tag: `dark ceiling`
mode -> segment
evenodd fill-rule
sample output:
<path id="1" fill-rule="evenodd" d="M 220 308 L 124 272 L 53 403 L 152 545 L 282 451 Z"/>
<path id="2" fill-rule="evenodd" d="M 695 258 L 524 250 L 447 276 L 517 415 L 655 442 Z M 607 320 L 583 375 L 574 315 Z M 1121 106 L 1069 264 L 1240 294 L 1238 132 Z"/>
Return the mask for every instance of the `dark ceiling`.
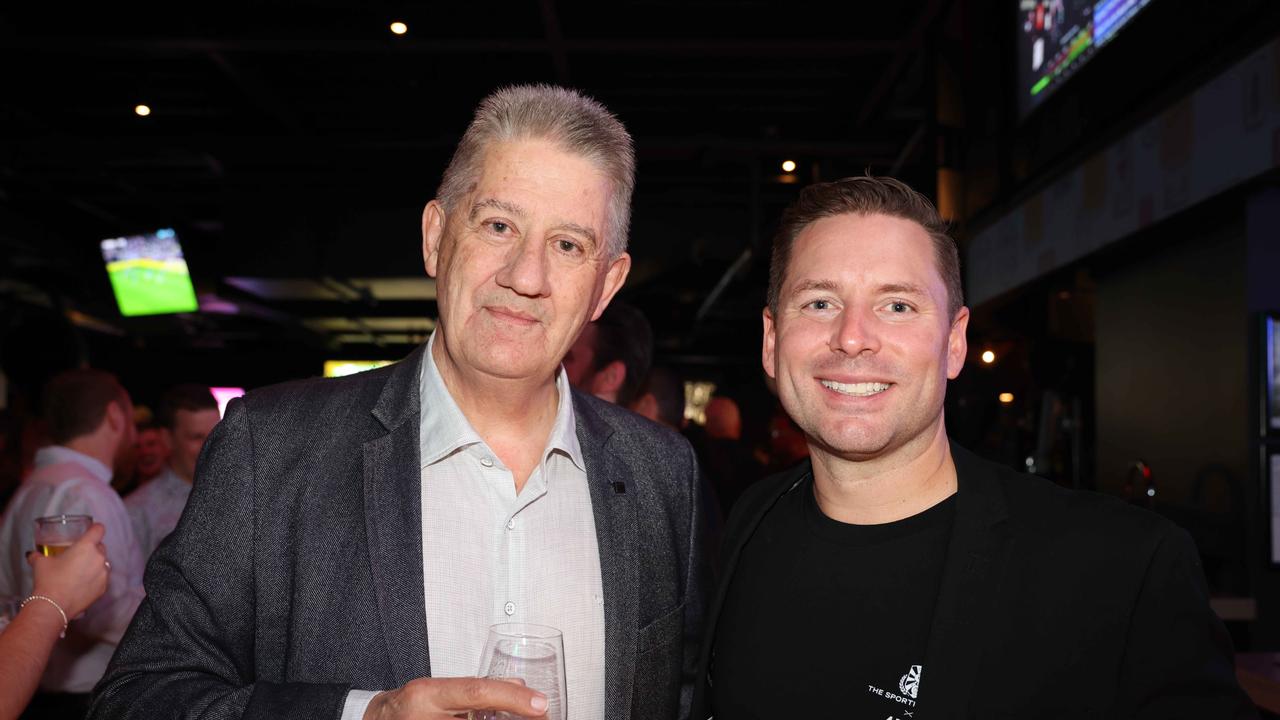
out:
<path id="1" fill-rule="evenodd" d="M 6 68 L 0 121 L 0 289 L 6 298 L 68 307 L 81 327 L 131 336 L 139 346 L 240 348 L 285 343 L 332 354 L 398 356 L 427 332 L 434 308 L 427 282 L 374 283 L 373 279 L 422 278 L 417 219 L 478 99 L 501 84 L 550 81 L 583 89 L 617 112 L 636 138 L 640 163 L 631 245 L 636 267 L 623 295 L 646 311 L 656 324 L 661 354 L 674 358 L 752 357 L 757 351 L 767 237 L 779 211 L 805 182 L 875 170 L 932 182 L 933 158 L 921 141 L 931 108 L 922 50 L 950 6 L 944 0 L 806 5 L 792 2 L 543 1 L 508 3 L 359 3 L 313 0 L 230 9 L 226 4 L 170 4 L 159 7 L 11 5 L 0 11 L 0 66 Z M 162 227 L 177 228 L 205 308 L 198 316 L 122 319 L 114 308 L 97 240 Z M 403 37 L 388 31 L 392 20 L 409 25 Z M 793 175 L 779 169 L 784 158 L 799 163 Z M 133 113 L 140 102 L 153 108 L 149 118 Z"/>

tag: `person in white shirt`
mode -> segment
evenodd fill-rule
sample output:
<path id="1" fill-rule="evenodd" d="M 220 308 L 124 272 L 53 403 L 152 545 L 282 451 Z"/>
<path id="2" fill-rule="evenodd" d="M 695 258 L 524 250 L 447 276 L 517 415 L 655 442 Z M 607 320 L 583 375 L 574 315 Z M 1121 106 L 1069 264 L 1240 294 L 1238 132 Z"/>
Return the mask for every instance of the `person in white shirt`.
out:
<path id="1" fill-rule="evenodd" d="M 25 554 L 34 548 L 35 518 L 61 514 L 90 516 L 105 527 L 104 543 L 112 572 L 106 593 L 78 618 L 71 618 L 65 639 L 54 648 L 31 708 L 85 710 L 89 693 L 102 674 L 142 598 L 143 560 L 123 503 L 110 484 L 114 462 L 135 441 L 131 398 L 112 374 L 91 368 L 62 372 L 50 381 L 44 392 L 44 415 L 53 444 L 37 451 L 34 470 L 24 480 L 0 519 L 0 547 L 4 547 L 0 570 L 0 594 L 27 597 L 32 593 L 33 579 Z"/>
<path id="2" fill-rule="evenodd" d="M 124 501 L 132 522 L 138 543 L 145 557 L 149 557 L 160 543 L 176 526 L 186 504 L 192 485 L 197 460 L 206 438 L 220 419 L 217 403 L 208 387 L 194 384 L 181 384 L 171 388 L 164 393 L 157 407 L 157 417 L 164 442 L 170 450 L 169 460 L 160 473 L 127 496 Z"/>

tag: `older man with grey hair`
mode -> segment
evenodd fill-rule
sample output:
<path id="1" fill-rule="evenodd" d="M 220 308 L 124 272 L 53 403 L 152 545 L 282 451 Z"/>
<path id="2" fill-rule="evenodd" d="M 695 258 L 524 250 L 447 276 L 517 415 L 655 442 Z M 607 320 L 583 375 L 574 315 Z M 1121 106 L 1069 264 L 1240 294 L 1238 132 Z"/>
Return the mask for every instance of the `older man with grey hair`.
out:
<path id="1" fill-rule="evenodd" d="M 96 694 L 91 717 L 452 718 L 479 710 L 576 720 L 686 717 L 705 601 L 696 462 L 679 435 L 571 389 L 559 362 L 584 325 L 600 315 L 629 273 L 626 239 L 635 166 L 631 138 L 602 105 L 571 90 L 540 86 L 503 89 L 482 102 L 422 219 L 425 271 L 438 282 L 439 326 L 428 342 L 398 364 L 345 379 L 304 381 L 255 391 L 231 405 L 203 451 L 189 505 L 172 537 L 153 557 L 147 575 L 148 596 Z M 550 625 L 563 633 L 565 695 L 484 676 L 480 658 L 490 626 L 499 623 Z"/>

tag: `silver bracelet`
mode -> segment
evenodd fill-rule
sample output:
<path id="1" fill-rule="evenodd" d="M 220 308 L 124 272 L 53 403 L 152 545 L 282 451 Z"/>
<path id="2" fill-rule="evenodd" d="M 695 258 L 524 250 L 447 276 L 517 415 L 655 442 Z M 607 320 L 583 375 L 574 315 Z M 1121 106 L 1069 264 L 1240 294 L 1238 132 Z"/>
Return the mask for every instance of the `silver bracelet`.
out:
<path id="1" fill-rule="evenodd" d="M 62 618 L 63 622 L 63 629 L 59 636 L 60 638 L 64 638 L 69 625 L 68 618 L 65 612 L 55 600 L 43 595 L 31 595 L 22 601 L 20 608 L 25 608 L 27 604 L 34 600 L 41 600 L 49 603 L 58 611 Z"/>

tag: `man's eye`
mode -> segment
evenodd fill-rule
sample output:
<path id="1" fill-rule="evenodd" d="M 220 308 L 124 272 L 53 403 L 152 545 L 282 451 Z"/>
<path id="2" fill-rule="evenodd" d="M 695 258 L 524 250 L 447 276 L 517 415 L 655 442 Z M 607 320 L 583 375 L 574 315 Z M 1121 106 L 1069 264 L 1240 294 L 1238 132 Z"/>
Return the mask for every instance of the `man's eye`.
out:
<path id="1" fill-rule="evenodd" d="M 814 300 L 807 304 L 807 307 L 816 310 L 825 310 L 831 308 L 831 303 L 826 300 Z"/>
<path id="2" fill-rule="evenodd" d="M 572 241 L 564 239 L 556 240 L 556 245 L 559 250 L 567 254 L 579 254 L 582 250 L 581 246 Z"/>
<path id="3" fill-rule="evenodd" d="M 894 313 L 905 313 L 912 310 L 911 306 L 902 302 L 894 302 L 889 304 L 889 309 Z"/>
<path id="4" fill-rule="evenodd" d="M 494 221 L 490 223 L 490 227 L 493 231 L 501 234 L 506 232 L 509 230 L 509 226 L 505 223 L 500 221 Z"/>

